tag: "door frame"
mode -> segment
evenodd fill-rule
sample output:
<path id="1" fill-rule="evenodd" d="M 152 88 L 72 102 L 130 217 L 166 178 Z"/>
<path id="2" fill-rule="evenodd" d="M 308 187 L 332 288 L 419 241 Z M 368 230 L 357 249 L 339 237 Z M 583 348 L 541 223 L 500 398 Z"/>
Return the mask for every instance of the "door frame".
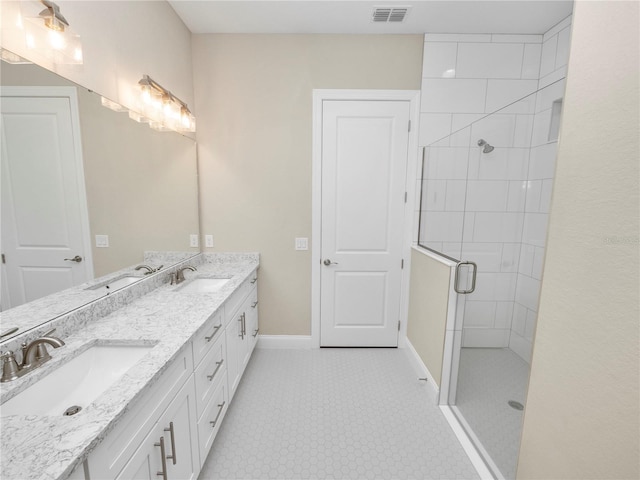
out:
<path id="1" fill-rule="evenodd" d="M 407 193 L 407 201 L 404 208 L 403 251 L 404 266 L 401 277 L 400 319 L 401 323 L 398 338 L 398 348 L 405 346 L 409 301 L 410 253 L 414 235 L 416 185 L 418 180 L 418 146 L 420 90 L 366 90 L 344 89 L 314 89 L 312 93 L 313 97 L 312 122 L 312 226 L 311 249 L 312 275 L 311 290 L 311 348 L 320 348 L 321 280 L 321 240 L 322 146 L 322 137 L 323 101 L 409 101 L 411 127 L 409 134 L 405 189 Z"/>
<path id="2" fill-rule="evenodd" d="M 3 86 L 0 97 L 52 97 L 65 98 L 69 99 L 72 134 L 75 154 L 74 159 L 79 198 L 78 203 L 80 213 L 82 237 L 82 243 L 84 251 L 83 258 L 84 267 L 87 274 L 87 279 L 94 279 L 93 255 L 91 239 L 88 204 L 85 180 L 82 144 L 82 136 L 77 87 L 63 86 Z M 3 275 L 2 280 L 6 281 L 10 280 Z"/>

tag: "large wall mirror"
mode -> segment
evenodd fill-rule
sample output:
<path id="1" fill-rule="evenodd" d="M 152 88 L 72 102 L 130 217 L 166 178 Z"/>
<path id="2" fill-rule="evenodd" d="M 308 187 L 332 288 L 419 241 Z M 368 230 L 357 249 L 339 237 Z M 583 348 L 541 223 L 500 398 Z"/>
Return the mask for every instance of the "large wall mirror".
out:
<path id="1" fill-rule="evenodd" d="M 2 214 L 1 218 L 2 242 L 1 334 L 11 327 L 12 320 L 21 317 L 21 333 L 102 296 L 101 292 L 74 293 L 62 301 L 48 296 L 144 262 L 144 251 L 185 252 L 185 256 L 199 254 L 199 248 L 190 246 L 191 235 L 199 235 L 196 148 L 194 140 L 174 132 L 159 132 L 130 119 L 127 114 L 103 107 L 99 95 L 34 64 L 9 64 L 2 61 L 0 72 L 2 104 Z M 24 325 L 24 316 L 30 317 L 30 325 Z"/>

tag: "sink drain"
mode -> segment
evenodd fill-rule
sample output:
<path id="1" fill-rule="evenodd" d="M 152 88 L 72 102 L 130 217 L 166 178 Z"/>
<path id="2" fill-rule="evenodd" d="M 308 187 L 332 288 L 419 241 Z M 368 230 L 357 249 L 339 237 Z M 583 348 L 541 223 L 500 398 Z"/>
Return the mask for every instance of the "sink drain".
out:
<path id="1" fill-rule="evenodd" d="M 77 405 L 75 405 L 66 409 L 64 413 L 62 414 L 65 416 L 71 416 L 76 414 L 81 411 L 82 407 Z"/>
<path id="2" fill-rule="evenodd" d="M 508 405 L 513 408 L 517 410 L 522 411 L 524 408 L 523 404 L 522 404 L 519 402 L 513 400 L 509 400 L 511 401 L 508 401 Z"/>

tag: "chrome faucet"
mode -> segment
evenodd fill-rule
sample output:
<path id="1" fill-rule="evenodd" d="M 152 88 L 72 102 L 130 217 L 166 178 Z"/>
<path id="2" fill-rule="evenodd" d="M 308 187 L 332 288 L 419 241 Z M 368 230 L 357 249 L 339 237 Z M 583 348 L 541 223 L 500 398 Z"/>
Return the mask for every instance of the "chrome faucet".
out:
<path id="1" fill-rule="evenodd" d="M 180 268 L 176 271 L 175 277 L 171 276 L 171 284 L 177 284 L 175 285 L 182 283 L 185 279 L 184 275 L 184 271 L 187 270 L 195 271 L 197 270 L 194 266 L 187 265 L 186 267 Z"/>
<path id="2" fill-rule="evenodd" d="M 155 269 L 147 265 L 141 264 L 143 265 L 136 266 L 134 270 L 138 271 L 139 270 L 144 269 L 148 270 L 143 274 L 146 275 L 157 272 L 158 271 L 162 268 L 163 268 L 163 265 L 162 265 Z"/>
<path id="3" fill-rule="evenodd" d="M 65 345 L 65 341 L 50 335 L 56 330 L 54 329 L 45 334 L 41 337 L 29 343 L 22 343 L 22 363 L 18 364 L 15 358 L 14 352 L 9 351 L 2 355 L 3 362 L 2 375 L 0 378 L 0 382 L 7 382 L 18 378 L 35 369 L 52 358 L 46 348 L 46 344 L 52 345 L 55 349 Z"/>

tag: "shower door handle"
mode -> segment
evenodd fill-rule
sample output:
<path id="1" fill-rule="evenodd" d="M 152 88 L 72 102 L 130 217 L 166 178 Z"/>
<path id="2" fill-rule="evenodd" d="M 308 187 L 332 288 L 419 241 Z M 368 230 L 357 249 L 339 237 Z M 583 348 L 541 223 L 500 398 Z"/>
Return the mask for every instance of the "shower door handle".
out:
<path id="1" fill-rule="evenodd" d="M 462 261 L 457 263 L 455 271 L 454 285 L 454 289 L 457 293 L 462 294 L 469 294 L 475 291 L 476 281 L 477 266 L 475 262 L 469 261 Z M 460 267 L 466 265 L 471 266 L 473 274 L 472 275 L 471 288 L 466 290 L 459 288 L 460 272 Z"/>

